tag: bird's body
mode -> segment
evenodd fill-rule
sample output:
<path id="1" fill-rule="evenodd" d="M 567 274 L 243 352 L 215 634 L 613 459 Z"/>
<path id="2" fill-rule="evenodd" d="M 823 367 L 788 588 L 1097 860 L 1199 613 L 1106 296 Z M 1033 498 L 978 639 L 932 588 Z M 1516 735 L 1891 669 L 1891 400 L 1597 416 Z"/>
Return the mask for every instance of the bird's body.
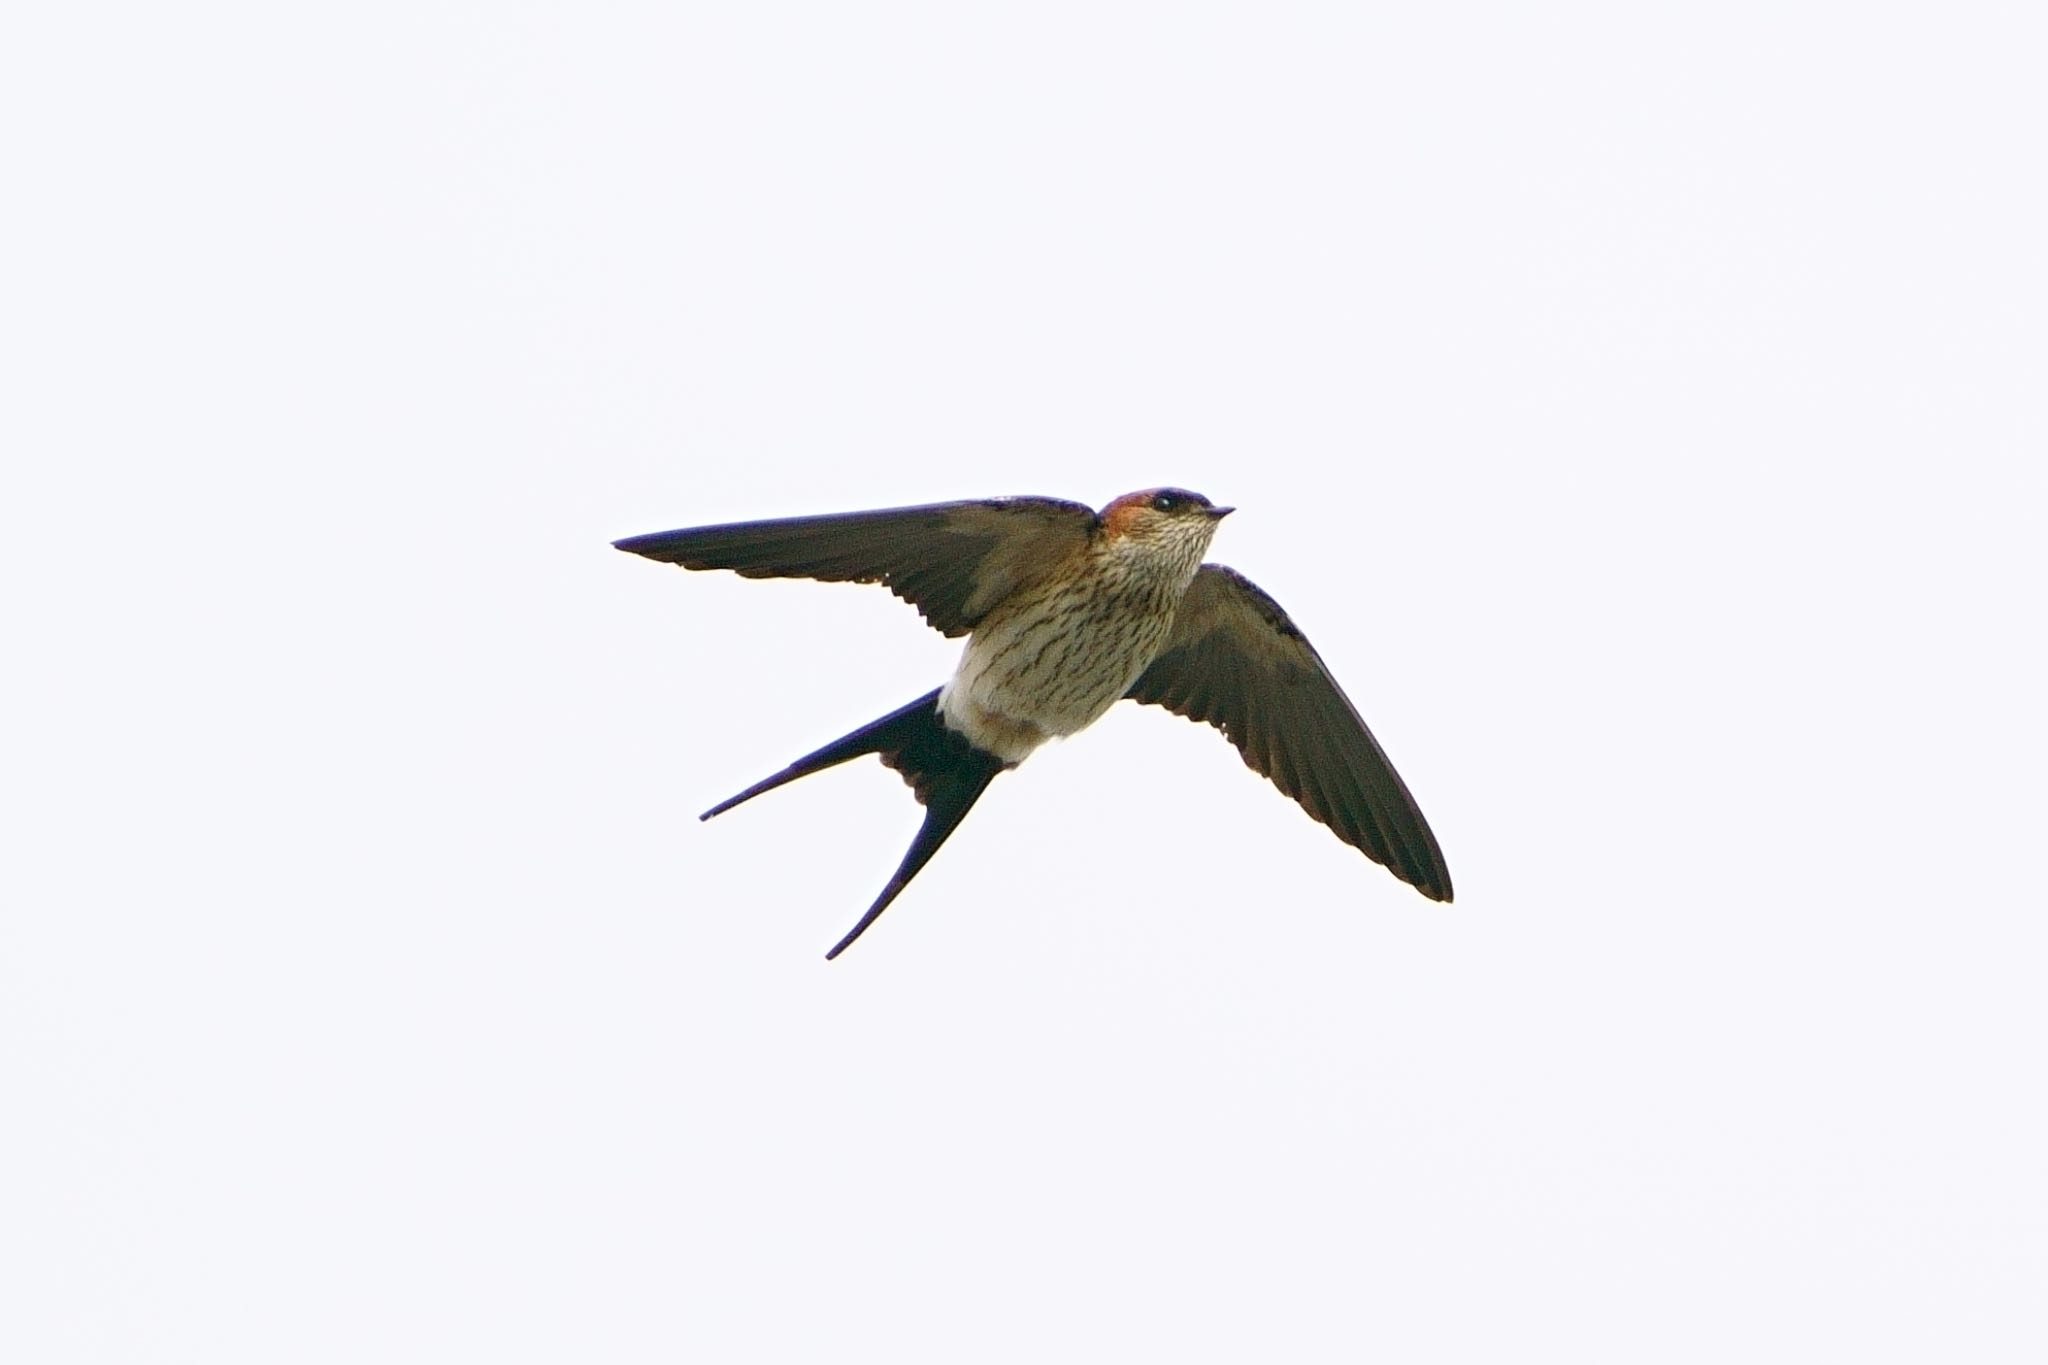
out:
<path id="1" fill-rule="evenodd" d="M 707 812 L 706 819 L 783 783 L 870 752 L 900 771 L 927 808 L 926 820 L 896 874 L 861 921 L 827 956 L 833 958 L 864 931 L 934 853 L 998 773 L 1021 762 L 1047 740 L 1079 733 L 1126 696 L 1217 725 L 1255 766 L 1339 835 L 1436 900 L 1450 900 L 1449 875 L 1419 809 L 1313 650 L 1273 600 L 1233 571 L 1201 561 L 1225 509 L 1183 490 L 1159 489 L 1119 497 L 1098 514 L 1082 505 L 1041 498 L 1002 499 L 664 532 L 617 542 L 618 548 L 692 568 L 729 568 L 745 575 L 886 583 L 948 635 L 968 635 L 959 664 L 944 687 L 819 750 Z"/>
<path id="2" fill-rule="evenodd" d="M 1197 571 L 1220 512 L 1209 508 L 1201 521 L 1185 523 L 1183 533 L 1159 544 L 1111 534 L 1095 538 L 1040 580 L 1009 595 L 973 629 L 954 675 L 940 694 L 939 709 L 946 722 L 978 746 L 1015 765 L 1048 739 L 1073 735 L 1103 717 L 1159 653 L 1171 631 L 1174 613 Z"/>

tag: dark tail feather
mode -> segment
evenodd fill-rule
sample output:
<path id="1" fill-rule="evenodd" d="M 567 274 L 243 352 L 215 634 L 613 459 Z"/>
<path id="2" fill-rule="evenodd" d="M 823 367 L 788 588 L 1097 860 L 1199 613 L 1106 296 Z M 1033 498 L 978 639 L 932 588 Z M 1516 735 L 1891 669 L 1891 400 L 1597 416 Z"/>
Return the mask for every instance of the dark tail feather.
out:
<path id="1" fill-rule="evenodd" d="M 937 689 L 921 698 L 800 759 L 779 772 L 704 812 L 699 820 L 710 819 L 754 797 L 792 781 L 871 753 L 882 753 L 887 764 L 890 752 L 904 747 L 927 724 L 936 724 Z"/>
<path id="2" fill-rule="evenodd" d="M 930 786 L 925 818 L 904 859 L 874 903 L 851 930 L 825 955 L 828 961 L 835 958 L 862 935 L 933 856 L 1005 765 L 991 756 L 983 755 L 985 765 L 949 771 Z"/>
<path id="3" fill-rule="evenodd" d="M 704 813 L 707 820 L 755 796 L 800 778 L 873 752 L 888 766 L 898 770 L 927 809 L 923 824 L 895 874 L 862 919 L 825 955 L 830 961 L 860 937 L 934 855 L 1006 764 L 945 726 L 937 711 L 937 689 L 916 701 L 820 749 Z"/>

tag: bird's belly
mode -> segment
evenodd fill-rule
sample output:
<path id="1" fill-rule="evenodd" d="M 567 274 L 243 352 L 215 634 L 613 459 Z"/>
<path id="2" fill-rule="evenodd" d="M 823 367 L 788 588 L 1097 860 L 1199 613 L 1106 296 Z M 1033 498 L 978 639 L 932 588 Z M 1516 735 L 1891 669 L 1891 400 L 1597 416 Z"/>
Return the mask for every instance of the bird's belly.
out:
<path id="1" fill-rule="evenodd" d="M 1093 723 L 1121 698 L 1162 648 L 1172 625 L 1172 598 L 1164 593 L 1132 591 L 1115 594 L 1066 588 L 1003 607 L 979 624 L 938 704 L 947 722 L 979 747 L 1014 764 L 1048 739 L 1073 734 Z"/>

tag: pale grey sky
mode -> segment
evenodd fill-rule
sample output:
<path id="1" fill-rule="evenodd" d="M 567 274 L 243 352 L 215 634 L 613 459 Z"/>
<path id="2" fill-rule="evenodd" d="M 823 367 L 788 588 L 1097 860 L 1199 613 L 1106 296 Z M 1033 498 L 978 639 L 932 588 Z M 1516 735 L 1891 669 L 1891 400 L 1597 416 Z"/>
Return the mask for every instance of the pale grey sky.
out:
<path id="1" fill-rule="evenodd" d="M 2048 1349 L 2040 595 L 2048 296 L 2038 29 L 2014 7 L 1238 6 L 454 5 L 43 7 L 0 44 L 5 236 L 10 846 L 0 924 L 0 1358 L 25 1361 L 2039 1360 Z M 612 552 L 614 537 L 703 522 L 1019 492 L 1088 500 L 1168 481 L 1238 506 L 1213 549 L 1289 607 L 1377 730 L 1441 836 L 1460 900 L 1432 906 L 1314 825 L 1204 728 L 1131 707 L 1003 780 L 890 913 L 837 964 L 821 961 L 902 855 L 918 810 L 895 776 L 863 762 L 699 825 L 705 806 L 941 681 L 957 652 L 884 591 L 689 575 Z"/>

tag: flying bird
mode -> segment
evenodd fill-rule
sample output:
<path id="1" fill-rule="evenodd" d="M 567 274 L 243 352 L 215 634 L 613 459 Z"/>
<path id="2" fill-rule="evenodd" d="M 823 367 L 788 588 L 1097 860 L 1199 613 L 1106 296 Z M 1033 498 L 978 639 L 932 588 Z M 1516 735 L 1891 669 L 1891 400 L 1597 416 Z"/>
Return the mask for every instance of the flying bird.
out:
<path id="1" fill-rule="evenodd" d="M 873 923 L 937 851 L 998 774 L 1019 764 L 1047 740 L 1083 731 L 1123 698 L 1158 706 L 1221 730 L 1253 767 L 1338 836 L 1434 901 L 1452 900 L 1451 881 L 1437 842 L 1405 785 L 1308 640 L 1273 599 L 1230 567 L 1202 562 L 1220 520 L 1233 510 L 1187 490 L 1163 488 L 1125 494 L 1101 509 L 1045 497 L 1012 497 L 673 530 L 619 540 L 615 548 L 695 570 L 727 569 L 748 577 L 884 584 L 948 637 L 968 637 L 960 661 L 947 684 L 801 759 L 704 813 L 705 821 L 784 783 L 871 753 L 901 773 L 927 812 L 898 870 L 856 925 L 825 956 L 835 959 Z"/>

